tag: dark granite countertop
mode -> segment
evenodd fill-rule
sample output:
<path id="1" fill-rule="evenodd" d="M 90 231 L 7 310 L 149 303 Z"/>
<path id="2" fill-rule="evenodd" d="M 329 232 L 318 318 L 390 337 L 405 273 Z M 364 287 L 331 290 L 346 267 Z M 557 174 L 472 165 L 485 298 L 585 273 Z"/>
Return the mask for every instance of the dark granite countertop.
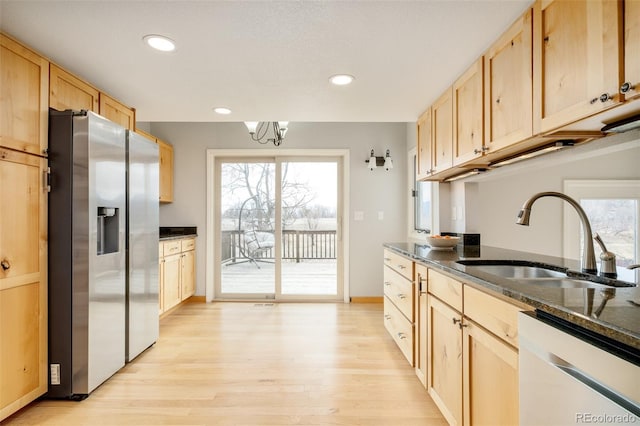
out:
<path id="1" fill-rule="evenodd" d="M 180 239 L 188 237 L 193 237 L 197 236 L 197 227 L 193 226 L 189 227 L 181 227 L 159 227 L 159 240 L 164 241 L 174 239 Z"/>
<path id="2" fill-rule="evenodd" d="M 503 278 L 493 275 L 471 270 L 456 261 L 463 260 L 518 260 L 543 263 L 572 271 L 580 271 L 578 261 L 555 257 L 486 246 L 477 247 L 459 246 L 451 250 L 437 251 L 424 244 L 402 243 L 385 243 L 384 247 L 426 264 L 430 267 L 448 272 L 459 277 L 464 281 L 481 286 L 527 304 L 540 310 L 640 351 L 640 287 L 613 287 L 607 290 L 606 298 L 610 297 L 598 318 L 588 314 L 596 311 L 605 298 L 605 293 L 601 289 L 585 288 L 557 288 Z"/>

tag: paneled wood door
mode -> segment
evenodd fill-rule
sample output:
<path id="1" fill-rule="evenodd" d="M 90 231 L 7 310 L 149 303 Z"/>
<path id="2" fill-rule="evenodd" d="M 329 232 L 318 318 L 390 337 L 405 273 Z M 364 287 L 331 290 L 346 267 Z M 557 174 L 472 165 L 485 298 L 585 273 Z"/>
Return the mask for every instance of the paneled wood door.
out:
<path id="1" fill-rule="evenodd" d="M 453 112 L 452 89 L 450 88 L 432 105 L 432 121 L 433 153 L 433 173 L 437 173 L 452 167 L 452 163 L 453 157 L 452 153 L 453 139 Z"/>
<path id="2" fill-rule="evenodd" d="M 453 88 L 453 165 L 460 165 L 482 156 L 484 145 L 484 117 L 483 112 L 484 102 L 483 95 L 484 77 L 483 73 L 484 67 L 482 56 L 454 83 Z"/>
<path id="3" fill-rule="evenodd" d="M 624 93 L 626 99 L 635 99 L 640 97 L 640 1 L 636 0 L 629 0 L 624 3 L 624 56 L 625 60 L 624 64 L 624 80 L 625 84 L 621 89 Z"/>
<path id="4" fill-rule="evenodd" d="M 47 386 L 47 205 L 42 176 L 46 163 L 44 158 L 0 148 L 0 191 L 7 202 L 0 203 L 0 421 L 46 392 Z"/>
<path id="5" fill-rule="evenodd" d="M 430 107 L 420 116 L 417 122 L 417 133 L 418 137 L 417 144 L 417 165 L 416 178 L 419 180 L 426 178 L 432 174 L 432 155 L 433 151 L 432 142 L 432 133 L 431 118 L 432 112 Z"/>
<path id="6" fill-rule="evenodd" d="M 574 1 L 568 0 L 538 0 L 534 5 L 534 73 L 534 133 L 550 131 L 614 106 L 621 102 L 619 88 L 621 84 L 622 12 L 622 2 L 605 0 Z"/>
<path id="7" fill-rule="evenodd" d="M 485 144 L 491 153 L 531 137 L 533 133 L 533 124 L 532 113 L 533 109 L 532 42 L 532 10 L 529 9 L 491 46 L 484 56 L 485 70 L 485 91 L 484 95 L 485 109 Z"/>
<path id="8" fill-rule="evenodd" d="M 0 145 L 19 151 L 39 155 L 45 155 L 48 142 L 48 114 L 49 62 L 35 53 L 4 35 L 0 34 Z"/>
<path id="9" fill-rule="evenodd" d="M 69 109 L 76 110 L 83 110 L 92 111 L 98 113 L 99 109 L 99 91 L 87 83 L 60 68 L 54 64 L 51 64 L 50 71 L 50 89 L 49 102 L 51 107 L 57 110 L 62 111 Z"/>
<path id="10" fill-rule="evenodd" d="M 462 389 L 463 385 L 462 356 L 463 356 L 462 335 L 459 325 L 462 320 L 461 314 L 435 297 L 428 295 L 428 355 L 429 359 L 428 368 L 428 392 L 449 423 L 453 425 L 461 425 L 463 413 Z"/>

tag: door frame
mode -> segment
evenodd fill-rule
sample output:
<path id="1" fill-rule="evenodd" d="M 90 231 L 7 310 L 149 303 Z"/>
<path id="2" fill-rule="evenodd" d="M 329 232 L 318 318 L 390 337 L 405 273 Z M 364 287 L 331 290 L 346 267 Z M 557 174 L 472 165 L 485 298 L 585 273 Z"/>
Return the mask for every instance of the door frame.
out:
<path id="1" fill-rule="evenodd" d="M 207 161 L 206 206 L 206 231 L 205 298 L 208 303 L 220 296 L 215 294 L 215 278 L 220 258 L 219 246 L 216 236 L 219 232 L 215 201 L 216 175 L 216 160 L 220 158 L 232 158 L 237 159 L 248 158 L 275 158 L 277 162 L 280 157 L 301 158 L 311 159 L 315 157 L 336 157 L 340 159 L 342 168 L 337 171 L 342 177 L 341 185 L 338 192 L 342 194 L 341 207 L 338 220 L 338 241 L 342 241 L 342 262 L 338 261 L 338 265 L 342 264 L 342 276 L 337 279 L 342 278 L 343 295 L 343 302 L 348 303 L 350 299 L 349 266 L 349 220 L 350 180 L 349 169 L 350 153 L 348 149 L 207 149 L 206 155 Z M 276 299 L 283 302 L 288 299 Z"/>

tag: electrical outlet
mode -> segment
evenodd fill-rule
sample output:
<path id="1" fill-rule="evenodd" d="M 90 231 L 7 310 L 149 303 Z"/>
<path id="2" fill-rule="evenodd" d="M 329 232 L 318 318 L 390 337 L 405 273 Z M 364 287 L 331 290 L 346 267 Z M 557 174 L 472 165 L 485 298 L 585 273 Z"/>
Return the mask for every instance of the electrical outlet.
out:
<path id="1" fill-rule="evenodd" d="M 60 364 L 50 364 L 50 379 L 51 385 L 60 385 Z"/>

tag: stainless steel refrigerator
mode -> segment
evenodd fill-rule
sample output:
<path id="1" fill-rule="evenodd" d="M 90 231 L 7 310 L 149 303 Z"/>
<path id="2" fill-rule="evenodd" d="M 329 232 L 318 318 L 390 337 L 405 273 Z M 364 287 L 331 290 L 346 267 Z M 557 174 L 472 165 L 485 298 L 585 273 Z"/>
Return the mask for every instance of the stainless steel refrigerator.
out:
<path id="1" fill-rule="evenodd" d="M 127 152 L 127 133 L 125 129 L 94 113 L 50 110 L 49 125 L 49 166 L 51 170 L 51 190 L 49 198 L 49 389 L 47 397 L 82 399 L 121 368 L 129 358 L 127 349 L 141 344 L 129 344 L 130 327 L 148 334 L 146 348 L 157 339 L 158 305 L 157 297 L 158 194 L 152 187 L 154 178 L 157 186 L 157 154 L 155 164 L 142 153 L 140 161 L 134 148 Z M 155 209 L 149 204 L 138 210 L 139 192 L 149 191 L 155 199 Z M 136 313 L 136 307 L 146 309 L 155 298 L 155 318 Z M 155 225 L 154 232 L 138 229 L 141 223 Z M 148 246 L 140 256 L 140 241 L 144 239 Z M 131 257 L 127 256 L 127 246 L 132 246 Z M 143 320 L 151 321 L 150 325 L 136 323 Z M 140 173 L 149 175 L 139 180 Z M 135 214 L 130 215 L 127 204 Z M 128 168 L 127 157 L 132 159 Z"/>
<path id="2" fill-rule="evenodd" d="M 128 363 L 150 346 L 155 343 L 159 335 L 159 279 L 158 256 L 159 232 L 159 149 L 157 144 L 131 131 L 127 131 L 127 299 L 126 359 Z"/>

